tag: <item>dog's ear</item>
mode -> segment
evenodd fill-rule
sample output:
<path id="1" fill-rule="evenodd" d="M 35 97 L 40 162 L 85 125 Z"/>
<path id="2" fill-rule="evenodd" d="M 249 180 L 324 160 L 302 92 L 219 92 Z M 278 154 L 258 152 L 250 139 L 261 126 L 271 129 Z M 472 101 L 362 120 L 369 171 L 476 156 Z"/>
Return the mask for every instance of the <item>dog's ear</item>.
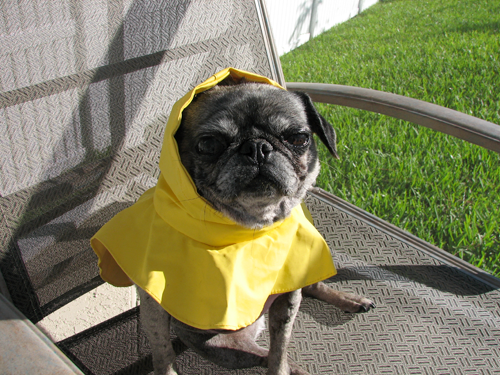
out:
<path id="1" fill-rule="evenodd" d="M 311 127 L 312 131 L 317 134 L 320 139 L 325 145 L 333 157 L 339 158 L 336 147 L 336 134 L 331 124 L 328 123 L 318 112 L 314 106 L 311 99 L 307 94 L 302 92 L 295 91 L 291 93 L 296 95 L 302 102 L 305 108 L 308 122 Z"/>

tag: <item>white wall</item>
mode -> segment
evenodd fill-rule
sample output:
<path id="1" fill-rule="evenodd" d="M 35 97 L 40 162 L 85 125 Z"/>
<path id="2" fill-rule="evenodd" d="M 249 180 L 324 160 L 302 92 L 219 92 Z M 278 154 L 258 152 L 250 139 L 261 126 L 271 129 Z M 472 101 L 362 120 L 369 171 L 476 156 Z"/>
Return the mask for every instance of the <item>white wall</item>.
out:
<path id="1" fill-rule="evenodd" d="M 378 2 L 378 0 L 266 0 L 266 4 L 277 49 L 280 56 L 295 48 L 339 23 L 344 22 L 371 6 Z"/>

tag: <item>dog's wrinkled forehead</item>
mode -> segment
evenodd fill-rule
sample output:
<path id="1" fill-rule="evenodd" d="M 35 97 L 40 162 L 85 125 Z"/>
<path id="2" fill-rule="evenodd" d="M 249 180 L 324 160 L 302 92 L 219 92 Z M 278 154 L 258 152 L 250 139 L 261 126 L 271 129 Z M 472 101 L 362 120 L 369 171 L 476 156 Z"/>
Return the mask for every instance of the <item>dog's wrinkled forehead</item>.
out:
<path id="1" fill-rule="evenodd" d="M 297 97 L 284 90 L 266 84 L 246 83 L 235 86 L 221 86 L 201 94 L 195 99 L 185 111 L 185 119 L 184 123 L 195 136 L 201 133 L 216 133 L 221 131 L 230 136 L 237 136 L 244 132 L 253 132 L 256 136 L 260 131 L 268 133 L 280 134 L 295 127 L 299 130 L 307 124 L 307 119 L 300 101 Z M 196 124 L 191 120 L 196 118 Z"/>

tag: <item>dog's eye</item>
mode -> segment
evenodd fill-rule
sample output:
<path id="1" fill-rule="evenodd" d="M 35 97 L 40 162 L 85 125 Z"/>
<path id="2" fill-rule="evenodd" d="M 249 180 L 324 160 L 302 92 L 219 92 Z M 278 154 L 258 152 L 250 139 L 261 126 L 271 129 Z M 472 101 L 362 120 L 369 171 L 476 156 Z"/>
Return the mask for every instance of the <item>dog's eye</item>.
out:
<path id="1" fill-rule="evenodd" d="M 222 153 L 225 148 L 225 145 L 215 137 L 204 137 L 198 142 L 197 149 L 198 153 L 205 155 L 212 156 L 216 156 Z"/>
<path id="2" fill-rule="evenodd" d="M 308 145 L 310 140 L 310 138 L 309 134 L 305 133 L 296 133 L 298 134 L 293 134 L 287 137 L 286 139 L 287 143 L 288 143 L 296 147 L 303 147 Z"/>

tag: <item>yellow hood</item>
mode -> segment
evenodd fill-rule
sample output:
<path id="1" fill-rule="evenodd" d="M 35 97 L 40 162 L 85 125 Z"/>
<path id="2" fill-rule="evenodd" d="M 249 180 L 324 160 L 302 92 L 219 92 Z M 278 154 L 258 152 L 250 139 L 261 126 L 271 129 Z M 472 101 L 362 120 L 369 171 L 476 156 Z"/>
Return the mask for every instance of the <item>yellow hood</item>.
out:
<path id="1" fill-rule="evenodd" d="M 333 276 L 336 272 L 326 243 L 308 219 L 304 207 L 296 207 L 288 218 L 258 231 L 242 227 L 212 208 L 197 192 L 195 185 L 182 164 L 174 136 L 181 122 L 182 112 L 191 102 L 196 94 L 211 88 L 228 76 L 279 86 L 276 82 L 261 76 L 227 67 L 189 92 L 173 106 L 166 128 L 159 165 L 161 173 L 157 185 L 145 192 L 135 204 L 119 213 L 100 229 L 91 240 L 92 247 L 98 256 L 101 277 L 114 286 L 130 286 L 133 282 L 145 290 L 175 318 L 191 326 L 202 329 L 226 329 L 233 330 L 248 326 L 259 317 L 269 295 L 292 291 Z"/>

